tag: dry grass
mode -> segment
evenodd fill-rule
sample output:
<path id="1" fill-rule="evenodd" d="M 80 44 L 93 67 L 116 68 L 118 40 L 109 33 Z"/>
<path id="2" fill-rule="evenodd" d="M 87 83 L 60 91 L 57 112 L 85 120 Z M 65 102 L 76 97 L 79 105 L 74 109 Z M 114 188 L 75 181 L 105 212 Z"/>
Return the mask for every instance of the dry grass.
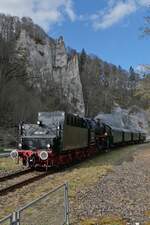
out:
<path id="1" fill-rule="evenodd" d="M 149 219 L 150 217 L 150 210 L 146 211 L 144 213 L 145 217 L 146 215 Z M 144 225 L 150 225 L 150 222 L 145 222 Z"/>
<path id="2" fill-rule="evenodd" d="M 9 157 L 3 157 L 5 158 L 0 158 L 0 173 L 4 171 L 15 170 L 21 168 L 22 168 L 22 166 L 21 161 L 18 165 L 17 162 L 13 160 Z"/>
<path id="3" fill-rule="evenodd" d="M 109 216 L 105 216 L 100 218 L 96 218 L 86 219 L 81 222 L 80 225 L 126 225 L 126 222 L 121 218 L 117 216 L 111 215 Z"/>
<path id="4" fill-rule="evenodd" d="M 146 211 L 145 210 L 144 215 L 145 215 L 149 217 L 150 217 L 150 210 Z"/>
<path id="5" fill-rule="evenodd" d="M 72 171 L 66 178 L 66 180 L 69 180 L 69 189 L 70 189 L 69 193 L 70 197 L 75 197 L 75 194 L 84 188 L 86 185 L 87 187 L 93 185 L 103 176 L 107 173 L 111 171 L 112 171 L 112 165 L 98 165 L 91 160 L 89 161 L 84 163 L 73 170 Z"/>

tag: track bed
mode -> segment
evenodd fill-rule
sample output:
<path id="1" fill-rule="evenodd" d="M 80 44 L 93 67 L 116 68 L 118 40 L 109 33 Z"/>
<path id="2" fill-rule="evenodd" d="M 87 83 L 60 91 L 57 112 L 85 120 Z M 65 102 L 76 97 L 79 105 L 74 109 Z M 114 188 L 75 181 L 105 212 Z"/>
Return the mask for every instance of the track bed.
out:
<path id="1" fill-rule="evenodd" d="M 25 170 L 18 172 L 7 175 L 0 178 L 0 196 L 2 196 L 8 194 L 10 192 L 12 192 L 17 189 L 27 185 L 40 179 L 48 175 L 47 174 L 46 172 L 36 172 L 30 169 L 26 169 L 28 170 Z"/>

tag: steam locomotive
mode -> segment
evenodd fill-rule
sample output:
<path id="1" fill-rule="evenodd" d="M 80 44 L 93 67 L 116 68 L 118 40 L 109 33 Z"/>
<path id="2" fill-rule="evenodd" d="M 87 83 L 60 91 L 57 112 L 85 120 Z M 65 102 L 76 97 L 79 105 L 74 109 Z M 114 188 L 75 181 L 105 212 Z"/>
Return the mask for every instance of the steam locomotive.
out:
<path id="1" fill-rule="evenodd" d="M 37 124 L 30 124 L 20 123 L 19 128 L 19 140 L 18 149 L 11 152 L 11 157 L 14 158 L 22 159 L 23 164 L 31 168 L 44 167 L 46 168 L 51 167 L 67 165 L 77 161 L 80 161 L 92 156 L 101 151 L 108 151 L 112 147 L 118 145 L 124 144 L 139 143 L 143 143 L 146 138 L 146 133 L 136 130 L 120 129 L 109 125 L 103 122 L 99 119 L 94 119 L 81 117 L 77 115 L 71 114 L 66 113 L 62 111 L 56 111 L 54 112 L 42 112 L 38 113 L 38 119 Z"/>

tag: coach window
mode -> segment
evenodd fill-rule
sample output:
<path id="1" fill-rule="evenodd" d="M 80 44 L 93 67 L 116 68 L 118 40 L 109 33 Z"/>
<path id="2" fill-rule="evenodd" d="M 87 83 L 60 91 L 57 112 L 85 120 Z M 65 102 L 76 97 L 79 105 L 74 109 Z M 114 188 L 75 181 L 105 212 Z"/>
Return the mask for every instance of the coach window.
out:
<path id="1" fill-rule="evenodd" d="M 83 127 L 82 118 L 80 118 L 80 127 Z"/>
<path id="2" fill-rule="evenodd" d="M 68 115 L 68 125 L 71 125 L 71 115 Z"/>
<path id="3" fill-rule="evenodd" d="M 69 125 L 71 125 L 71 115 L 69 115 Z"/>
<path id="4" fill-rule="evenodd" d="M 83 118 L 82 119 L 82 125 L 83 129 L 85 126 L 85 122 Z"/>
<path id="5" fill-rule="evenodd" d="M 76 126 L 78 126 L 78 117 L 76 117 Z"/>
<path id="6" fill-rule="evenodd" d="M 79 128 L 79 119 L 80 118 L 76 117 L 76 124 Z"/>
<path id="7" fill-rule="evenodd" d="M 74 118 L 75 117 L 71 116 L 71 125 L 74 125 Z"/>
<path id="8" fill-rule="evenodd" d="M 83 118 L 81 119 L 82 123 L 82 127 L 84 127 L 84 119 Z"/>
<path id="9" fill-rule="evenodd" d="M 80 118 L 80 127 L 83 127 L 82 118 Z"/>
<path id="10" fill-rule="evenodd" d="M 75 117 L 73 115 L 73 124 L 75 127 Z"/>
<path id="11" fill-rule="evenodd" d="M 67 126 L 69 123 L 69 117 L 70 116 L 66 115 L 66 120 Z"/>
<path id="12" fill-rule="evenodd" d="M 73 116 L 69 115 L 69 125 L 72 125 L 72 117 Z"/>
<path id="13" fill-rule="evenodd" d="M 69 125 L 69 115 L 67 115 L 67 125 Z"/>
<path id="14" fill-rule="evenodd" d="M 80 118 L 78 116 L 78 125 L 80 128 Z"/>
<path id="15" fill-rule="evenodd" d="M 74 119 L 75 126 L 77 126 L 78 122 L 76 115 Z"/>
<path id="16" fill-rule="evenodd" d="M 75 127 L 76 125 L 76 117 L 75 116 L 73 120 Z"/>

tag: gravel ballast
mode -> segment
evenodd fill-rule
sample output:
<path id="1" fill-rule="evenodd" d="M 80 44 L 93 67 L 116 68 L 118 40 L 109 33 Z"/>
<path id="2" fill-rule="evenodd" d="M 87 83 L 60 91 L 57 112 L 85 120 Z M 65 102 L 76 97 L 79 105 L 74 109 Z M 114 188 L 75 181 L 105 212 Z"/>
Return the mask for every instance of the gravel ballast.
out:
<path id="1" fill-rule="evenodd" d="M 134 155 L 131 160 L 127 161 L 123 161 L 120 165 L 113 166 L 113 171 L 104 176 L 93 186 L 85 190 L 81 190 L 77 195 L 77 199 L 78 205 L 76 209 L 71 213 L 75 213 L 77 218 L 87 218 L 100 217 L 106 215 L 116 215 L 120 216 L 124 219 L 131 224 L 135 224 L 135 222 L 142 224 L 145 224 L 145 222 L 150 222 L 150 146 L 148 143 L 146 146 L 142 145 L 136 147 L 140 149 Z"/>

